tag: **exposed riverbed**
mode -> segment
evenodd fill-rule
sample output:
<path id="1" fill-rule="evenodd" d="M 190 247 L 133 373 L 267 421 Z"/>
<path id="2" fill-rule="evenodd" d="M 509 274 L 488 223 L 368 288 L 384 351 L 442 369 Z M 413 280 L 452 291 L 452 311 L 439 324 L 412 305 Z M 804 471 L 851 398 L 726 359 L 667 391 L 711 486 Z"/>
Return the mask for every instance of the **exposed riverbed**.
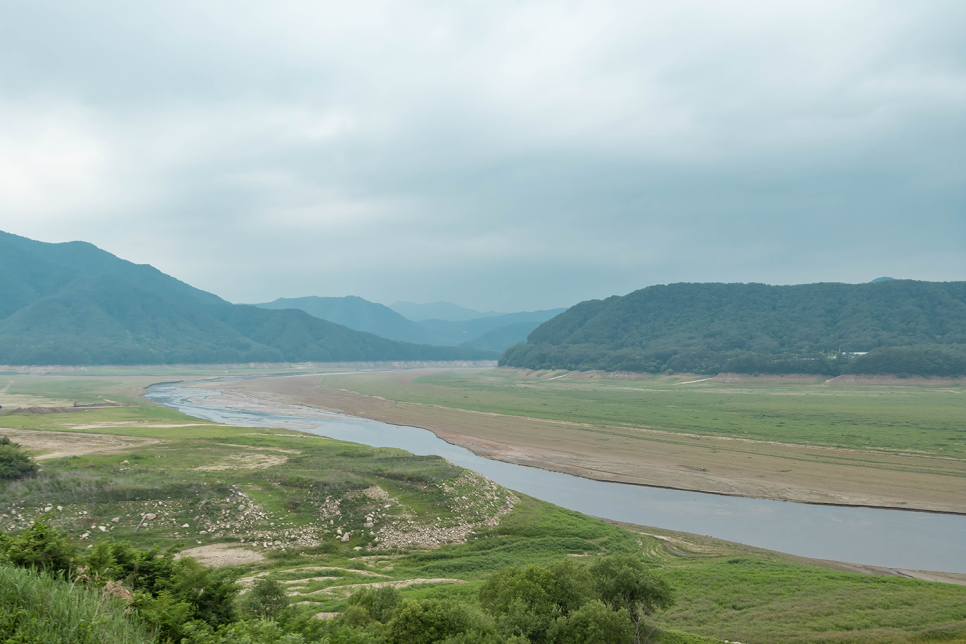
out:
<path id="1" fill-rule="evenodd" d="M 231 424 L 292 429 L 372 446 L 401 448 L 419 455 L 437 454 L 463 467 L 479 472 L 501 485 L 582 513 L 619 521 L 695 533 L 803 556 L 894 568 L 966 573 L 966 516 L 867 508 L 822 506 L 716 495 L 597 481 L 485 458 L 442 440 L 428 430 L 393 425 L 309 408 L 222 395 L 220 391 L 168 383 L 148 387 L 147 399 L 202 419 Z"/>

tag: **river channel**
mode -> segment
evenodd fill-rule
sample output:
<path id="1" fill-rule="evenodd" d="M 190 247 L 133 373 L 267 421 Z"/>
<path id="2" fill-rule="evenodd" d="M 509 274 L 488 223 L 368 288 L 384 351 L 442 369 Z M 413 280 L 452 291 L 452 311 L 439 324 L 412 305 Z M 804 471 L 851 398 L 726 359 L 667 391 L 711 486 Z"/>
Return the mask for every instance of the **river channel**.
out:
<path id="1" fill-rule="evenodd" d="M 169 382 L 148 387 L 147 399 L 201 419 L 236 425 L 291 429 L 371 446 L 401 448 L 418 455 L 437 455 L 484 475 L 503 486 L 581 513 L 625 522 L 699 534 L 797 555 L 893 568 L 966 573 L 966 516 L 882 509 L 826 506 L 734 497 L 598 481 L 480 457 L 463 448 L 451 445 L 424 429 L 394 425 L 302 407 L 286 407 L 283 413 L 268 413 L 235 408 L 219 402 L 220 391 Z"/>

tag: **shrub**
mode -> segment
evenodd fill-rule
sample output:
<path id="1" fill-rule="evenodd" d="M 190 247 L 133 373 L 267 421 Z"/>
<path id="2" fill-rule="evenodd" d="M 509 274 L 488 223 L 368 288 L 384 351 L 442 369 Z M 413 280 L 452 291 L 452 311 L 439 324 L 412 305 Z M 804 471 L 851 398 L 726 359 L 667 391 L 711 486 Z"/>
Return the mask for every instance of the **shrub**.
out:
<path id="1" fill-rule="evenodd" d="M 39 466 L 29 457 L 21 451 L 21 446 L 17 443 L 12 442 L 7 436 L 0 436 L 0 479 L 7 480 L 16 480 L 35 475 L 39 470 Z"/>

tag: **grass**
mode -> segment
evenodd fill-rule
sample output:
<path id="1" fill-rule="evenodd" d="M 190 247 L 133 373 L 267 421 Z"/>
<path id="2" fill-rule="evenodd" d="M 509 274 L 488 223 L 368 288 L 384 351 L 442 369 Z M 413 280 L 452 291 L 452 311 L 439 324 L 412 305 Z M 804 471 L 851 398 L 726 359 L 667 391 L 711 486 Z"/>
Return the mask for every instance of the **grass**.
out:
<path id="1" fill-rule="evenodd" d="M 123 602 L 81 585 L 69 583 L 51 575 L 0 564 L 0 641 L 14 643 L 63 644 L 131 644 L 155 642 L 155 638 L 127 614 L 127 607 Z"/>
<path id="2" fill-rule="evenodd" d="M 69 431 L 85 436 L 106 433 L 164 440 L 113 454 L 88 453 L 43 462 L 44 472 L 36 479 L 0 486 L 0 528 L 18 530 L 40 515 L 74 534 L 79 548 L 101 539 L 127 540 L 140 548 L 155 544 L 191 547 L 224 544 L 249 548 L 265 557 L 261 562 L 236 565 L 240 575 L 262 574 L 284 581 L 307 580 L 304 586 L 287 585 L 312 613 L 344 610 L 345 594 L 326 591 L 344 584 L 446 578 L 465 582 L 412 585 L 401 591 L 409 598 L 452 598 L 474 603 L 479 586 L 494 571 L 506 565 L 545 564 L 573 555 L 580 561 L 607 553 L 638 552 L 669 580 L 679 597 L 676 607 L 654 618 L 663 631 L 655 641 L 666 644 L 696 644 L 724 640 L 747 642 L 875 642 L 958 641 L 966 636 L 966 587 L 852 573 L 836 567 L 707 538 L 655 529 L 614 525 L 522 495 L 497 525 L 476 524 L 464 542 L 380 549 L 365 524 L 369 516 L 376 519 L 375 529 L 396 524 L 415 531 L 455 526 L 475 512 L 490 512 L 508 497 L 506 491 L 495 491 L 439 457 L 416 457 L 399 450 L 364 446 L 279 430 L 211 425 L 168 409 L 146 405 L 47 415 L 14 414 L 0 417 L 5 428 Z M 259 469 L 246 469 L 246 459 L 264 454 L 282 456 L 287 460 Z M 49 391 L 32 384 L 37 395 L 59 395 L 75 385 L 59 380 L 35 379 L 53 383 Z M 378 501 L 366 494 L 376 485 L 389 497 Z M 135 532 L 143 514 L 157 515 Z M 197 469 L 226 463 L 234 465 L 224 470 Z M 298 541 L 306 532 L 316 537 L 310 543 Z M 10 586 L 0 576 L 0 595 Z M 93 386 L 90 396 L 109 395 Z M 337 529 L 351 534 L 343 543 Z M 110 378 L 95 380 L 106 388 Z"/>
<path id="3" fill-rule="evenodd" d="M 494 370 L 441 373 L 411 379 L 395 374 L 358 374 L 325 376 L 322 381 L 329 386 L 394 400 L 501 414 L 619 427 L 643 427 L 663 431 L 848 448 L 875 449 L 966 458 L 966 388 L 959 386 L 937 387 L 828 387 L 822 379 L 811 383 L 764 382 L 760 384 L 731 384 L 710 380 L 680 386 L 690 378 L 653 376 L 630 380 L 580 376 L 549 379 L 561 373 L 544 372 L 523 378 L 519 369 Z"/>

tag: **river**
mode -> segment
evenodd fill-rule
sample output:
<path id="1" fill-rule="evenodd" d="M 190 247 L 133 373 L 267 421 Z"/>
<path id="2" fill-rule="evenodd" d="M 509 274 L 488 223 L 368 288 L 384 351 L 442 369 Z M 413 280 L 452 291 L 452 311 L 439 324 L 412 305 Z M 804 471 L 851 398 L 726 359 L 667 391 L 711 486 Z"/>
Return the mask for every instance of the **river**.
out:
<path id="1" fill-rule="evenodd" d="M 221 392 L 178 383 L 166 383 L 149 386 L 146 397 L 154 402 L 206 420 L 237 425 L 291 429 L 377 447 L 397 447 L 419 455 L 439 455 L 456 464 L 481 473 L 501 485 L 572 510 L 608 519 L 698 534 L 802 556 L 893 568 L 959 573 L 966 573 L 966 516 L 909 511 L 815 505 L 715 495 L 599 481 L 484 458 L 445 442 L 426 429 L 399 426 L 307 408 L 286 408 L 285 414 L 243 410 L 218 403 Z"/>

